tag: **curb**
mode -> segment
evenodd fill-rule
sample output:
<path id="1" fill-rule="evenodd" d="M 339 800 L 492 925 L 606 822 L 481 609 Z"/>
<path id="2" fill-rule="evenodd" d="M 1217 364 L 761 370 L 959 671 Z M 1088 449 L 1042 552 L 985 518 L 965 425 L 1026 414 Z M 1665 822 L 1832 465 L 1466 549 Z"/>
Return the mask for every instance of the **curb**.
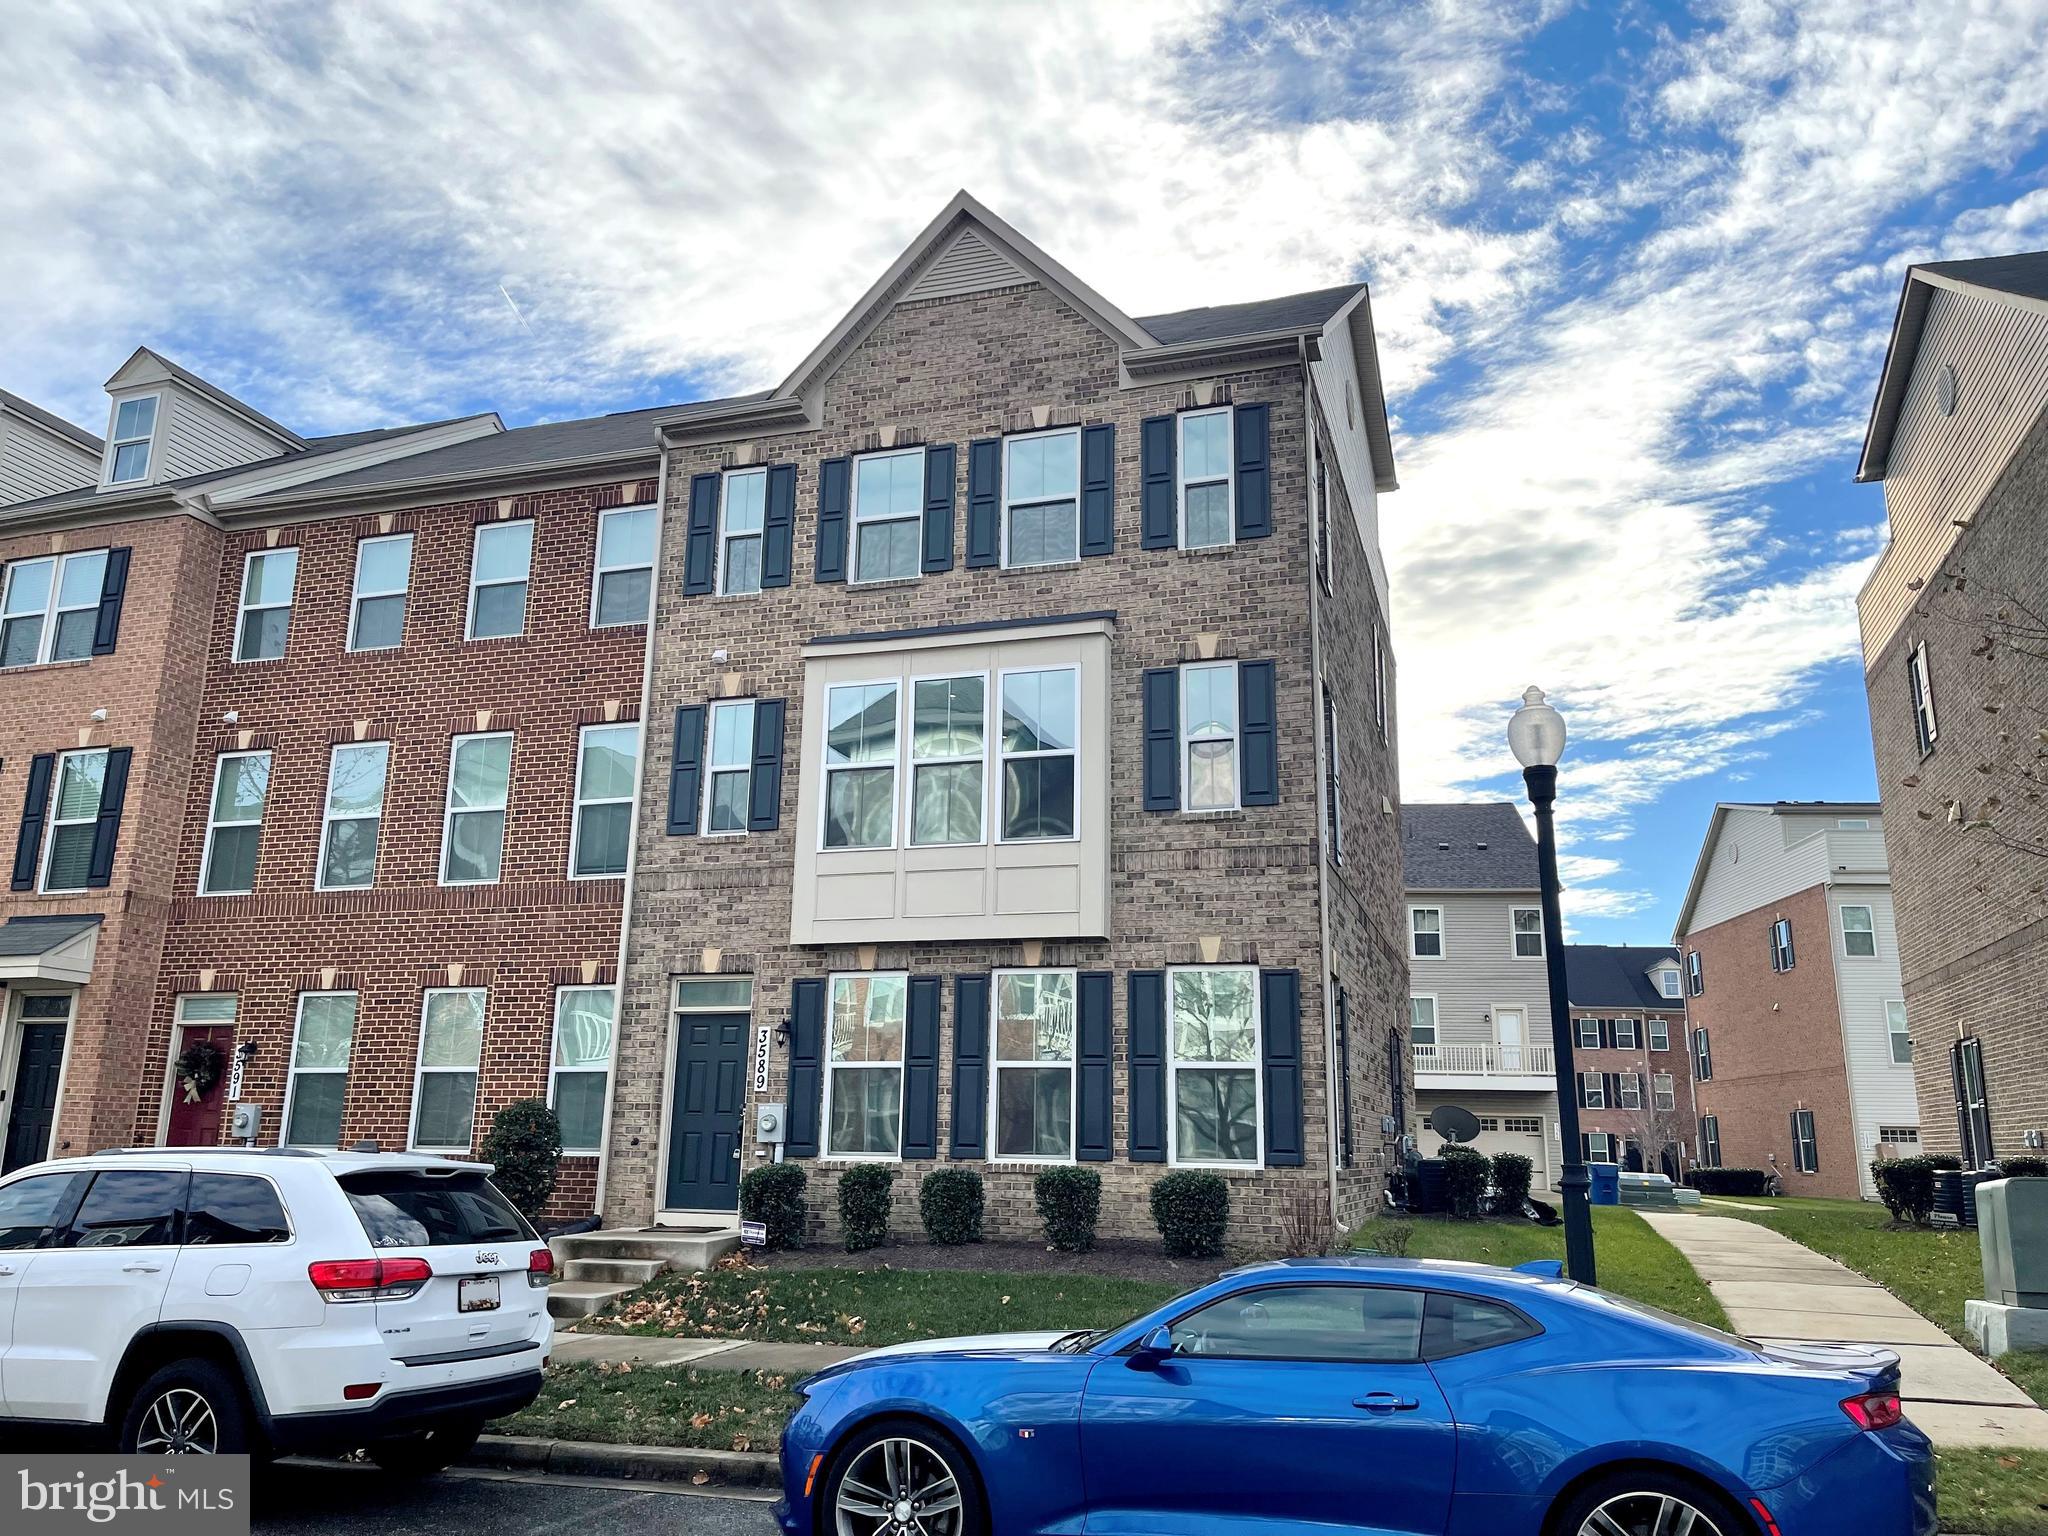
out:
<path id="1" fill-rule="evenodd" d="M 763 1453 L 557 1440 L 543 1438 L 485 1434 L 462 1464 L 639 1481 L 698 1483 L 701 1474 L 705 1482 L 748 1487 L 778 1487 L 780 1482 L 777 1457 Z"/>

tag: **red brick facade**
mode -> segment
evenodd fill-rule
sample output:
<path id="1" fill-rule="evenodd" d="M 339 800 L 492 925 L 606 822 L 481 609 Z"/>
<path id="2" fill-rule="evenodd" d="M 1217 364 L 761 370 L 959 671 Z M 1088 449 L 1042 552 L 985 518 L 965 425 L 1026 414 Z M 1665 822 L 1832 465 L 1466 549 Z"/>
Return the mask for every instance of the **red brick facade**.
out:
<path id="1" fill-rule="evenodd" d="M 1691 1065 L 1683 1003 L 1674 999 L 1670 1010 L 1646 1010 L 1616 1006 L 1573 1008 L 1574 1069 L 1581 1074 L 1630 1075 L 1640 1080 L 1639 1104 L 1630 1108 L 1612 1081 L 1602 1081 L 1603 1107 L 1592 1108 L 1581 1099 L 1580 1126 L 1582 1132 L 1603 1132 L 1612 1137 L 1616 1163 L 1679 1176 L 1696 1163 L 1698 1147 Z M 1654 1081 L 1661 1074 L 1670 1074 L 1672 1092 L 1670 1108 L 1658 1107 Z M 1581 1041 L 1580 1020 L 1599 1026 L 1598 1039 L 1612 1043 L 1592 1048 Z M 1653 1047 L 1652 1023 L 1662 1021 L 1667 1048 L 1660 1050 Z M 1635 1047 L 1624 1046 L 1629 1030 L 1615 1027 L 1619 1019 L 1634 1023 Z M 1631 1145 L 1641 1156 L 1635 1160 L 1626 1155 Z"/>

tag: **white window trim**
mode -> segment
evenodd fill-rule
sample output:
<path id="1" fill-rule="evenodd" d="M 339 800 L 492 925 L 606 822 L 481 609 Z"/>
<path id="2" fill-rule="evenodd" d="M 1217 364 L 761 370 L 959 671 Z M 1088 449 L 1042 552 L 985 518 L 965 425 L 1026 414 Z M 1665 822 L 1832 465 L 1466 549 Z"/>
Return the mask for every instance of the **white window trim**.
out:
<path id="1" fill-rule="evenodd" d="M 509 831 L 509 798 L 512 770 L 516 753 L 516 741 L 508 754 L 507 786 L 504 800 L 498 806 L 473 806 L 461 808 L 462 814 L 499 810 L 504 816 L 501 833 L 499 876 L 491 880 L 452 880 L 448 875 L 454 816 L 459 813 L 453 802 L 456 755 L 462 745 L 468 742 L 502 737 L 510 743 L 517 733 L 509 731 L 467 732 L 451 737 L 448 751 L 441 846 L 437 872 L 438 884 L 445 887 L 493 885 L 502 881 L 504 833 Z"/>
<path id="2" fill-rule="evenodd" d="M 40 627 L 35 655 L 32 661 L 14 664 L 9 670 L 35 665 L 52 665 L 55 640 L 62 616 L 73 613 L 96 612 L 101 600 L 97 591 L 90 602 L 64 605 L 61 599 L 63 578 L 71 562 L 101 557 L 104 584 L 104 561 L 110 551 L 103 547 L 8 562 L 4 571 L 5 583 L 0 585 L 0 597 L 13 588 L 19 572 L 43 565 L 50 567 L 50 581 L 46 601 L 40 613 Z M 14 622 L 20 622 L 30 615 L 26 612 L 3 616 Z M 66 658 L 66 663 L 88 661 L 91 655 L 89 650 L 85 657 Z"/>
<path id="3" fill-rule="evenodd" d="M 1670 1021 L 1650 1015 L 1646 1020 L 1646 1049 L 1652 1052 L 1668 1052 L 1670 1048 Z M 1660 1030 L 1664 1041 L 1662 1045 L 1656 1044 Z"/>
<path id="4" fill-rule="evenodd" d="M 1612 1020 L 1612 1029 L 1615 1049 L 1635 1051 L 1643 1049 L 1643 1034 L 1640 1020 L 1634 1017 L 1618 1017 Z M 1631 1037 L 1625 1045 L 1622 1041 L 1622 1025 L 1627 1025 Z"/>
<path id="5" fill-rule="evenodd" d="M 846 570 L 847 583 L 852 586 L 879 585 L 922 579 L 923 549 L 922 541 L 923 495 L 926 450 L 923 445 L 908 448 L 886 449 L 856 455 L 850 467 L 848 542 Z M 918 460 L 919 504 L 912 514 L 891 513 L 863 516 L 859 499 L 860 468 L 863 461 L 913 456 Z M 909 575 L 880 577 L 864 581 L 859 577 L 860 532 L 864 525 L 878 525 L 893 522 L 912 522 L 917 529 L 916 559 Z"/>
<path id="6" fill-rule="evenodd" d="M 729 592 L 726 585 L 726 550 L 730 538 L 759 539 L 765 557 L 767 466 L 743 466 L 722 471 L 720 475 L 718 512 L 714 548 L 714 572 L 713 593 L 719 596 L 759 596 L 763 589 L 759 587 L 745 592 Z M 730 485 L 733 480 L 750 476 L 758 477 L 762 483 L 762 528 L 757 532 L 729 534 L 726 527 Z"/>
<path id="7" fill-rule="evenodd" d="M 1794 1138 L 1793 1155 L 1795 1171 L 1808 1175 L 1817 1174 L 1817 1126 L 1811 1109 L 1799 1108 L 1794 1111 Z"/>
<path id="8" fill-rule="evenodd" d="M 1543 931 L 1541 907 L 1524 904 L 1511 904 L 1508 909 L 1510 946 L 1509 958 L 1521 960 L 1545 958 L 1545 936 Z M 1535 935 L 1538 947 L 1534 954 L 1524 954 L 1516 947 L 1521 936 L 1516 927 L 1516 917 L 1525 912 L 1536 913 L 1537 923 Z"/>
<path id="9" fill-rule="evenodd" d="M 423 989 L 412 1094 L 408 1118 L 407 1150 L 415 1152 L 444 1153 L 456 1151 L 469 1152 L 475 1140 L 477 1111 L 481 1101 L 483 1038 L 488 1031 L 489 989 L 477 987 L 440 987 Z M 459 1146 L 424 1145 L 416 1140 L 420 1107 L 421 1088 L 428 1070 L 423 1067 L 428 1012 L 433 999 L 442 995 L 474 995 L 483 998 L 483 1022 L 478 1041 L 478 1064 L 470 1073 L 476 1080 L 470 1116 L 470 1139 Z M 458 1069 L 435 1069 L 435 1075 L 454 1075 Z"/>
<path id="10" fill-rule="evenodd" d="M 1079 1014 L 1078 970 L 1060 967 L 1013 967 L 994 970 L 989 987 L 987 1112 L 986 1131 L 988 1161 L 1008 1166 L 1057 1166 L 1077 1162 L 1079 1105 L 1078 1082 Z M 1072 982 L 1076 1016 L 1072 1051 L 1064 1064 L 1069 1076 L 1069 1154 L 1064 1157 L 1001 1155 L 996 1151 L 1000 1141 L 1000 1069 L 1005 1068 L 1042 1068 L 1059 1065 L 1055 1062 L 1010 1060 L 1002 1057 L 998 1047 L 998 995 L 1003 976 L 1016 975 L 1064 975 Z"/>
<path id="11" fill-rule="evenodd" d="M 1577 1050 L 1600 1049 L 1600 1019 L 1592 1016 L 1582 1016 L 1574 1020 L 1574 1043 Z M 1586 1038 L 1586 1028 L 1588 1024 L 1592 1026 L 1593 1041 L 1588 1045 Z"/>
<path id="12" fill-rule="evenodd" d="M 604 1097 L 608 1112 L 611 1092 L 611 1060 L 615 1059 L 619 1025 L 620 991 L 616 984 L 608 986 L 574 984 L 555 988 L 553 1021 L 549 1044 L 549 1067 L 546 1102 L 552 1110 L 558 1105 L 557 1080 L 565 1071 L 572 1076 L 602 1075 L 606 1080 Z M 603 1068 L 584 1067 L 564 1069 L 559 1064 L 559 1038 L 566 995 L 573 992 L 600 992 L 609 994 L 612 1001 L 612 1028 L 613 1051 Z M 565 1140 L 561 1149 L 564 1156 L 595 1156 L 601 1154 L 601 1146 L 573 1146 Z M 600 1124 L 600 1140 L 604 1132 Z"/>
<path id="13" fill-rule="evenodd" d="M 827 974 L 825 1016 L 820 1054 L 824 1076 L 820 1125 L 820 1162 L 845 1163 L 865 1162 L 902 1163 L 903 1112 L 907 1099 L 907 1052 L 909 1036 L 908 971 L 840 971 Z M 890 1063 L 864 1062 L 834 1063 L 831 1054 L 831 1040 L 833 997 L 838 980 L 872 980 L 902 978 L 905 988 L 905 1018 L 902 1056 L 893 1064 L 898 1076 L 898 1143 L 894 1153 L 857 1153 L 835 1152 L 830 1149 L 833 1086 L 836 1068 L 887 1068 Z"/>
<path id="14" fill-rule="evenodd" d="M 380 793 L 377 814 L 373 817 L 361 814 L 337 816 L 333 810 L 334 775 L 337 760 L 343 752 L 381 746 L 385 754 L 385 791 L 389 786 L 391 742 L 370 739 L 356 742 L 338 743 L 330 749 L 329 771 L 324 792 L 314 888 L 319 891 L 340 890 L 367 890 L 375 887 L 375 854 L 373 854 L 372 880 L 366 885 L 330 885 L 327 880 L 326 862 L 329 846 L 329 833 L 334 822 L 375 820 L 378 824 L 376 852 L 381 853 L 381 828 L 384 794 Z"/>
<path id="15" fill-rule="evenodd" d="M 295 609 L 299 549 L 295 546 L 279 546 L 246 551 L 238 595 L 231 660 L 240 665 L 282 662 L 289 654 L 290 615 Z M 251 567 L 258 558 L 279 556 L 288 553 L 292 556 L 293 574 L 291 601 L 251 604 L 248 600 Z M 275 611 L 282 608 L 288 614 L 284 649 L 275 657 L 246 657 L 242 653 L 246 629 L 246 618 L 252 613 Z"/>
<path id="16" fill-rule="evenodd" d="M 1874 905 L 1862 903 L 1844 903 L 1839 907 L 1843 959 L 1861 961 L 1879 959 Z M 1867 931 L 1871 941 L 1871 953 L 1866 955 L 1855 953 L 1849 949 L 1849 928 L 1847 914 L 1851 911 L 1859 911 L 1868 915 L 1870 927 L 1866 930 L 1855 930 L 1859 932 Z"/>
<path id="17" fill-rule="evenodd" d="M 1622 1072 L 1616 1074 L 1618 1109 L 1640 1111 L 1643 1107 L 1643 1085 L 1640 1075 L 1634 1072 Z M 1629 1102 L 1631 1088 L 1635 1099 L 1633 1104 Z"/>
<path id="18" fill-rule="evenodd" d="M 1177 413 L 1175 429 L 1176 465 L 1177 548 L 1224 549 L 1235 545 L 1235 459 L 1234 406 L 1227 404 L 1184 411 Z M 1215 543 L 1192 547 L 1188 540 L 1187 504 L 1189 489 L 1219 483 L 1225 486 L 1227 499 L 1226 538 Z M 1225 421 L 1226 468 L 1223 475 L 1191 478 L 1187 470 L 1186 432 L 1189 421 L 1209 417 L 1222 417 Z"/>
<path id="19" fill-rule="evenodd" d="M 1240 678 L 1237 660 L 1221 660 L 1184 663 L 1178 668 L 1177 683 L 1178 690 L 1180 802 L 1183 815 L 1208 815 L 1233 813 L 1242 809 L 1242 777 L 1243 757 Z M 1190 750 L 1195 743 L 1228 740 L 1232 748 L 1232 801 L 1227 805 L 1192 808 L 1189 768 Z M 1231 732 L 1196 735 L 1191 730 L 1187 697 L 1189 674 L 1198 671 L 1227 671 L 1235 725 Z"/>
<path id="20" fill-rule="evenodd" d="M 162 393 L 148 393 L 126 397 L 113 403 L 110 414 L 105 462 L 106 486 L 128 486 L 149 482 L 155 466 L 154 440 L 164 416 Z M 150 432 L 141 436 L 123 438 L 116 435 L 123 405 L 139 403 L 145 400 L 152 402 Z M 115 473 L 120 447 L 144 442 L 147 446 L 141 473 L 116 479 Z"/>
<path id="21" fill-rule="evenodd" d="M 1932 750 L 1939 737 L 1937 713 L 1931 690 L 1931 672 L 1925 640 L 1915 643 L 1908 657 L 1909 674 L 1917 697 L 1911 699 L 1916 718 L 1916 745 L 1923 755 Z M 1919 743 L 1924 738 L 1924 747 Z"/>
<path id="22" fill-rule="evenodd" d="M 1169 1166 L 1240 1171 L 1264 1167 L 1264 1131 L 1265 1115 L 1262 999 L 1258 966 L 1197 965 L 1168 967 L 1165 1012 L 1167 1070 L 1166 1115 Z M 1254 1055 L 1247 1064 L 1187 1062 L 1188 1069 L 1199 1071 L 1214 1068 L 1250 1071 L 1254 1087 L 1254 1156 L 1248 1161 L 1195 1160 L 1181 1157 L 1178 1145 L 1178 1114 L 1177 1081 L 1183 1065 L 1176 1049 L 1173 1026 L 1175 977 L 1183 973 L 1237 971 L 1250 975 Z"/>
<path id="23" fill-rule="evenodd" d="M 654 600 L 653 561 L 608 565 L 602 563 L 605 523 L 610 519 L 631 513 L 656 511 L 652 503 L 637 503 L 632 505 L 607 508 L 600 511 L 597 521 L 589 604 L 588 627 L 592 629 L 630 627 L 651 622 Z M 640 620 L 599 623 L 599 601 L 604 576 L 628 573 L 639 570 L 649 571 L 648 614 Z M 657 527 L 654 542 L 658 545 L 659 535 Z"/>
<path id="24" fill-rule="evenodd" d="M 905 724 L 903 757 L 905 765 L 900 784 L 903 839 L 905 848 L 961 848 L 988 845 L 993 834 L 991 794 L 993 777 L 990 758 L 991 724 L 996 701 L 994 676 L 989 670 L 970 670 L 911 675 L 902 707 Z M 919 759 L 915 753 L 915 695 L 919 683 L 949 681 L 966 678 L 979 678 L 983 688 L 981 727 L 982 750 L 979 756 L 939 756 Z M 959 765 L 978 762 L 982 769 L 982 788 L 978 836 L 966 841 L 919 842 L 915 836 L 915 775 L 919 766 Z M 1077 692 L 1077 715 L 1081 706 Z"/>
<path id="25" fill-rule="evenodd" d="M 1408 910 L 1408 942 L 1410 959 L 1426 961 L 1434 963 L 1446 959 L 1448 947 L 1445 941 L 1443 914 L 1444 910 L 1441 906 L 1419 905 L 1409 905 Z M 1415 917 L 1420 912 L 1436 913 L 1437 921 L 1436 935 L 1438 939 L 1439 953 L 1435 955 L 1424 955 L 1417 951 Z"/>
<path id="26" fill-rule="evenodd" d="M 286 1140 L 291 1126 L 298 1082 L 301 1076 L 340 1076 L 346 1079 L 352 1066 L 354 1033 L 361 1020 L 360 992 L 345 989 L 301 991 L 295 1005 L 294 1028 L 286 1062 L 287 1084 L 276 1144 L 281 1147 L 296 1145 Z M 350 997 L 356 1001 L 356 1015 L 350 1038 L 350 1061 L 339 1068 L 301 1068 L 296 1065 L 297 1050 L 303 1025 L 305 1005 L 308 998 Z"/>
<path id="27" fill-rule="evenodd" d="M 901 780 L 903 775 L 906 686 L 901 676 L 878 676 L 862 678 L 836 679 L 827 684 L 824 691 L 825 718 L 818 736 L 821 753 L 818 786 L 818 820 L 816 834 L 818 851 L 825 855 L 874 853 L 897 848 L 899 829 L 896 822 L 901 803 Z M 874 761 L 834 765 L 830 760 L 831 696 L 835 690 L 889 686 L 896 690 L 895 721 L 890 768 L 894 776 L 889 797 L 891 824 L 889 839 L 882 844 L 831 847 L 826 840 L 830 816 L 830 790 L 832 773 L 878 768 L 884 765 Z"/>
<path id="28" fill-rule="evenodd" d="M 1668 1071 L 1650 1074 L 1651 1103 L 1653 1112 L 1674 1112 L 1676 1107 L 1675 1075 Z"/>
<path id="29" fill-rule="evenodd" d="M 233 828 L 256 827 L 258 836 L 259 866 L 263 827 L 267 819 L 269 779 L 266 775 L 264 799 L 262 811 L 254 822 L 242 821 L 223 822 L 215 819 L 218 802 L 218 792 L 225 765 L 232 760 L 255 757 L 272 760 L 273 754 L 268 748 L 244 751 L 223 752 L 216 755 L 215 771 L 207 805 L 207 827 L 198 874 L 196 895 L 223 897 L 252 894 L 254 884 L 247 890 L 209 892 L 205 887 L 216 834 L 223 827 Z"/>
<path id="30" fill-rule="evenodd" d="M 1415 1001 L 1426 999 L 1430 1005 L 1432 1039 L 1426 1044 L 1433 1056 L 1441 1046 L 1441 1026 L 1439 996 L 1435 993 L 1410 993 L 1409 1030 L 1411 1055 L 1417 1051 L 1418 1047 L 1413 1034 L 1415 1025 L 1413 1005 Z"/>
<path id="31" fill-rule="evenodd" d="M 403 620 L 401 624 L 401 640 L 395 645 L 363 646 L 358 643 L 361 606 L 365 600 L 395 597 L 405 599 L 409 617 L 409 592 L 412 558 L 415 547 L 413 533 L 408 532 L 362 538 L 358 541 L 350 601 L 348 637 L 345 649 L 352 654 L 372 653 L 401 648 L 403 643 Z M 407 547 L 406 581 L 396 588 L 365 590 L 363 586 L 363 552 L 369 546 L 375 544 L 394 544 L 402 542 Z"/>
<path id="32" fill-rule="evenodd" d="M 715 780 L 721 774 L 741 774 L 747 781 L 747 799 L 751 802 L 753 763 L 752 752 L 756 699 L 750 697 L 741 699 L 719 699 L 710 701 L 706 716 L 701 776 L 703 780 L 698 822 L 699 836 L 718 839 L 742 838 L 750 834 L 746 826 L 724 831 L 712 830 L 710 819 Z M 717 737 L 717 719 L 720 711 L 744 710 L 747 721 L 744 736 L 748 744 L 748 762 L 743 769 L 714 769 L 711 762 L 712 746 Z"/>
<path id="33" fill-rule="evenodd" d="M 1584 1108 L 1604 1110 L 1609 1107 L 1606 1101 L 1604 1074 L 1597 1071 L 1580 1072 L 1580 1093 Z"/>
<path id="34" fill-rule="evenodd" d="M 105 799 L 105 768 L 102 769 L 100 793 L 91 815 L 66 819 L 61 816 L 61 794 L 65 765 L 74 759 L 96 756 L 109 759 L 110 748 L 85 748 L 59 753 L 50 780 L 48 808 L 48 829 L 45 835 L 37 890 L 43 894 L 76 894 L 92 888 L 88 885 L 56 887 L 50 884 L 50 871 L 55 855 L 59 829 L 65 827 L 94 826 Z"/>
<path id="35" fill-rule="evenodd" d="M 999 532 L 1000 568 L 1005 569 L 1056 567 L 1078 564 L 1081 535 L 1082 467 L 1081 460 L 1081 430 L 1079 425 L 1012 434 L 1002 439 L 1001 460 L 1001 492 L 999 500 Z M 1012 509 L 1009 482 L 1010 448 L 1016 442 L 1070 435 L 1075 441 L 1076 476 L 1073 495 L 1076 556 L 1072 559 L 1021 563 L 1011 561 L 1009 547 L 1010 513 Z M 1045 505 L 1047 501 L 1035 501 L 1019 504 L 1026 506 Z"/>
<path id="36" fill-rule="evenodd" d="M 571 836 L 567 874 L 571 881 L 623 879 L 626 873 L 578 873 L 582 814 L 586 808 L 625 804 L 629 808 L 628 857 L 630 865 L 632 845 L 637 832 L 636 806 L 639 771 L 640 741 L 637 723 L 608 722 L 584 725 L 578 731 L 572 807 Z M 625 731 L 632 736 L 634 743 L 633 787 L 624 795 L 585 799 L 583 785 L 585 740 L 592 731 Z M 509 803 L 509 773 L 506 797 Z M 451 756 L 451 794 L 452 790 L 452 760 Z"/>
<path id="37" fill-rule="evenodd" d="M 1587 1137 L 1587 1161 L 1589 1165 L 1596 1164 L 1607 1166 L 1617 1165 L 1619 1161 L 1614 1144 L 1614 1136 L 1606 1131 L 1589 1130 L 1585 1133 Z"/>
<path id="38" fill-rule="evenodd" d="M 1659 969 L 1656 984 L 1661 996 L 1675 1000 L 1683 995 L 1683 975 L 1681 970 L 1674 967 Z M 1665 980 L 1666 976 L 1669 980 L 1668 986 Z"/>
<path id="39" fill-rule="evenodd" d="M 535 519 L 519 518 L 475 524 L 472 536 L 472 551 L 464 632 L 464 643 L 480 640 L 506 640 L 522 638 L 529 632 L 527 621 L 531 614 L 533 545 L 529 541 L 526 573 L 520 578 L 501 578 L 486 582 L 479 581 L 478 570 L 481 548 L 487 533 L 524 524 L 532 531 L 535 527 Z M 526 589 L 526 602 L 523 608 L 521 629 L 515 634 L 480 636 L 474 630 L 478 595 L 485 587 L 523 585 Z"/>
<path id="40" fill-rule="evenodd" d="M 1889 1059 L 1892 1065 L 1912 1067 L 1912 1042 L 1906 1005 L 1903 999 L 1887 999 L 1885 1003 Z M 1903 1037 L 1908 1050 L 1902 1059 L 1898 1051 L 1898 1042 Z"/>
<path id="41" fill-rule="evenodd" d="M 1006 845 L 1047 846 L 1080 842 L 1084 832 L 1082 816 L 1084 796 L 1082 770 L 1085 747 L 1084 718 L 1086 710 L 1079 664 L 1055 664 L 1006 667 L 997 670 L 987 738 L 993 756 L 994 778 L 999 781 L 1006 761 L 1070 757 L 1073 761 L 1073 831 L 1069 837 L 1035 837 L 1011 838 L 1004 835 L 996 817 L 992 817 L 988 832 L 998 842 Z M 1031 675 L 1067 671 L 1074 679 L 1073 747 L 1012 753 L 1005 749 L 1002 740 L 1002 702 L 1007 678 L 1014 675 Z M 988 791 L 992 812 L 997 801 L 992 784 Z"/>
<path id="42" fill-rule="evenodd" d="M 1837 820 L 1837 828 L 1843 830 L 1870 830 L 1870 818 L 1841 818 Z"/>

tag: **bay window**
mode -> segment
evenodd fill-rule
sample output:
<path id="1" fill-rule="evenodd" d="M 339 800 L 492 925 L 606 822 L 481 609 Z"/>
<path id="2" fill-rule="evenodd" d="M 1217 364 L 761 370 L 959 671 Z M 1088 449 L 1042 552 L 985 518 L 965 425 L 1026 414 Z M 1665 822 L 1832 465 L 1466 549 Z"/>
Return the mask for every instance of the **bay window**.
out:
<path id="1" fill-rule="evenodd" d="M 915 679 L 912 684 L 910 842 L 920 845 L 971 844 L 982 841 L 985 798 L 986 714 L 987 677 L 973 676 Z"/>
<path id="2" fill-rule="evenodd" d="M 1076 831 L 1077 708 L 1078 674 L 1073 667 L 1007 672 L 1001 678 L 1001 838 L 1006 841 L 1070 838 Z"/>
<path id="3" fill-rule="evenodd" d="M 893 845 L 899 684 L 890 681 L 833 686 L 827 696 L 823 846 L 827 849 L 881 848 Z"/>
<path id="4" fill-rule="evenodd" d="M 993 1115 L 996 1158 L 1032 1161 L 1067 1161 L 1074 1151 L 1074 1078 L 1077 1022 L 1075 973 L 1071 971 L 997 971 L 994 989 Z"/>
<path id="5" fill-rule="evenodd" d="M 827 1072 L 824 1090 L 825 1152 L 829 1157 L 891 1159 L 900 1156 L 908 984 L 907 973 L 838 974 L 829 979 Z"/>
<path id="6" fill-rule="evenodd" d="M 1255 1166 L 1260 1149 L 1258 972 L 1250 967 L 1175 968 L 1169 972 L 1169 1059 L 1173 1162 L 1185 1165 Z"/>

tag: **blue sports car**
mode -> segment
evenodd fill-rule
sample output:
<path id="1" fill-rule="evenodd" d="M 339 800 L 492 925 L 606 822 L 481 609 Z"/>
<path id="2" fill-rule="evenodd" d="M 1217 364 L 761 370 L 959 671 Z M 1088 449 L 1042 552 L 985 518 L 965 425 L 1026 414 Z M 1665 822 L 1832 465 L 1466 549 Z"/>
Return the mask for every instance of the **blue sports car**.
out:
<path id="1" fill-rule="evenodd" d="M 782 1445 L 785 1497 L 776 1508 L 785 1536 L 1276 1536 L 1336 1527 L 1404 1536 L 1923 1536 L 1935 1530 L 1932 1446 L 1901 1414 L 1897 1355 L 1860 1346 L 1763 1347 L 1555 1277 L 1555 1264 L 1512 1271 L 1459 1263 L 1354 1258 L 1272 1263 L 1239 1270 L 1122 1326 L 1094 1333 L 997 1335 L 876 1349 L 809 1378 Z"/>

